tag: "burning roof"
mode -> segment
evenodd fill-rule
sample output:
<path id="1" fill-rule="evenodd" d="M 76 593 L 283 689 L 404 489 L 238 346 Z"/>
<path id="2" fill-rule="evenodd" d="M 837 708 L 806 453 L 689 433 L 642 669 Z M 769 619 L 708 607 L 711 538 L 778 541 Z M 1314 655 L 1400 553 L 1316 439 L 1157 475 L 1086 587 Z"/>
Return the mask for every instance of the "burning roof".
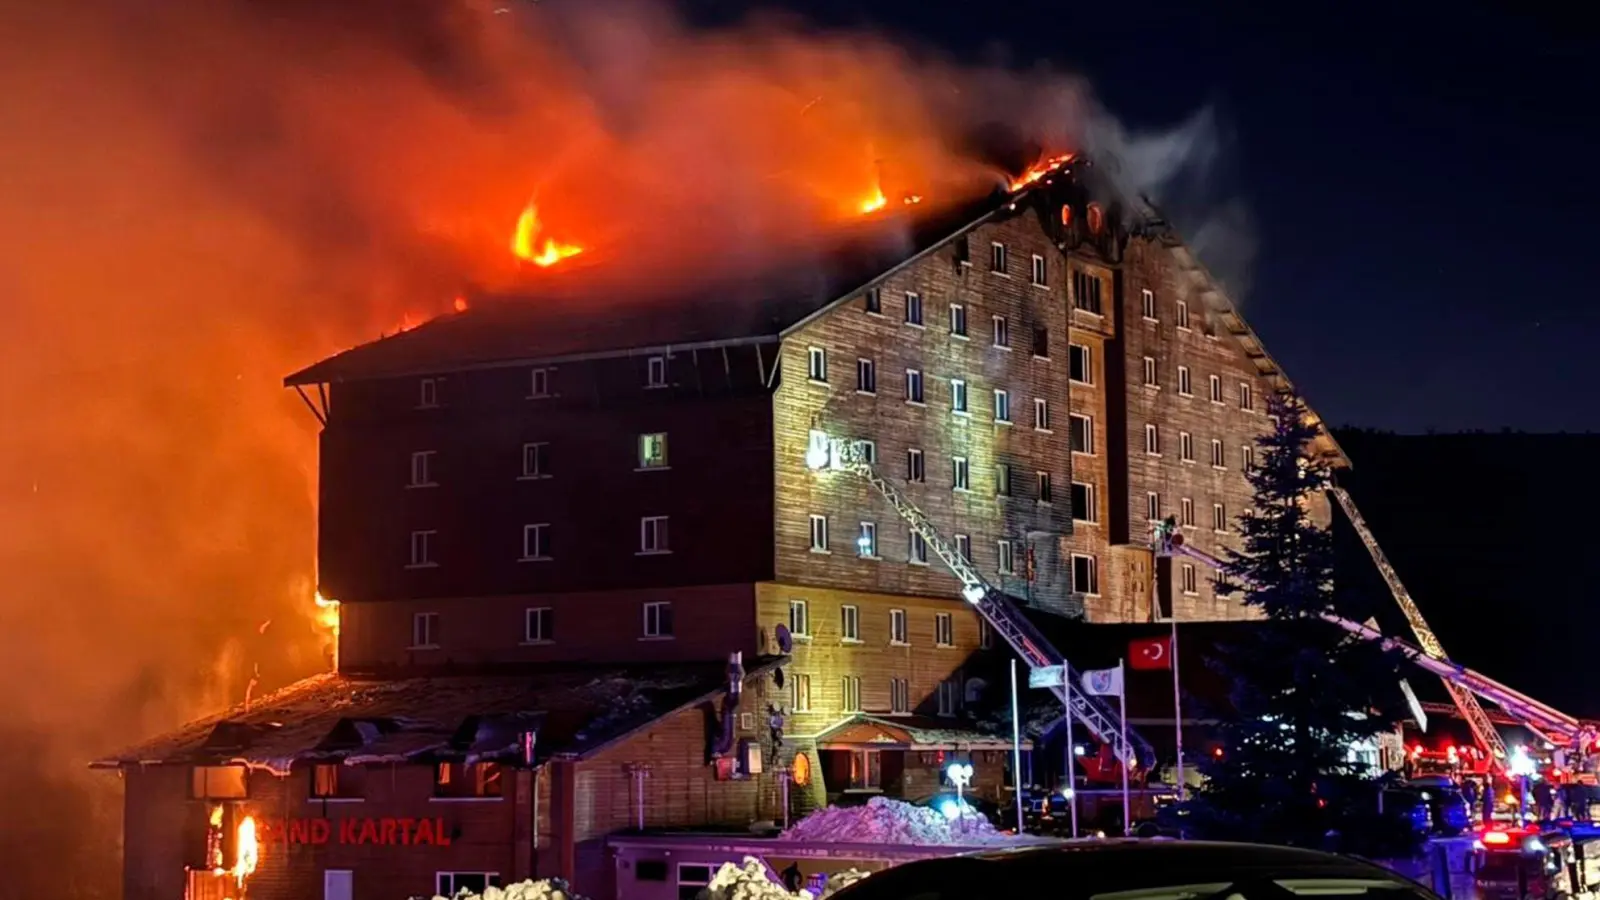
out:
<path id="1" fill-rule="evenodd" d="M 476 675 L 375 679 L 329 674 L 308 678 L 246 706 L 189 723 L 182 728 L 96 761 L 94 767 L 109 768 L 148 764 L 243 765 L 284 774 L 298 761 L 342 762 L 351 765 L 431 759 L 490 760 L 520 758 L 520 737 L 525 732 L 536 732 L 538 756 L 590 753 L 673 711 L 701 702 L 725 689 L 728 675 L 725 663 L 627 667 L 564 667 L 514 675 Z M 769 659 L 747 669 L 746 678 L 762 675 L 781 660 Z"/>

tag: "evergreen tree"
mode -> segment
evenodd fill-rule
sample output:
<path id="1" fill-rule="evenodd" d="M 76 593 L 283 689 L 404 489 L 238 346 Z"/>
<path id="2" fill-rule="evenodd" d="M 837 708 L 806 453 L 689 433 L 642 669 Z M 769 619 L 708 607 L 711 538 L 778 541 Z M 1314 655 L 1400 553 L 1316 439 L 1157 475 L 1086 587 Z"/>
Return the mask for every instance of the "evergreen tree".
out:
<path id="1" fill-rule="evenodd" d="M 1373 642 L 1355 638 L 1320 618 L 1325 613 L 1342 613 L 1333 588 L 1334 548 L 1331 531 L 1312 518 L 1332 479 L 1327 463 L 1310 453 L 1317 431 L 1297 397 L 1284 395 L 1270 401 L 1273 429 L 1256 440 L 1258 467 L 1248 475 L 1254 490 L 1254 508 L 1236 520 L 1244 546 L 1228 553 L 1219 590 L 1242 590 L 1244 603 L 1261 613 L 1266 622 L 1242 628 L 1210 663 L 1231 678 L 1231 710 L 1218 712 L 1224 721 L 1222 754 L 1201 764 L 1207 781 L 1186 807 L 1189 829 L 1199 837 L 1340 848 L 1371 854 L 1409 851 L 1409 832 L 1379 818 L 1380 770 L 1354 759 L 1349 748 L 1393 730 L 1405 707 L 1398 687 L 1400 659 Z"/>

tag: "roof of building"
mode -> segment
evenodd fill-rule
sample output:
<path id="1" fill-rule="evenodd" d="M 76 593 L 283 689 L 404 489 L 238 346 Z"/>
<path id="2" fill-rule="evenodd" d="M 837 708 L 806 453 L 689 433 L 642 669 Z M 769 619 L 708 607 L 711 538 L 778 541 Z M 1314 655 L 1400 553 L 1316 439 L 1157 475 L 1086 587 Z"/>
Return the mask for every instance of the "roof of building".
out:
<path id="1" fill-rule="evenodd" d="M 816 737 L 817 744 L 848 744 L 871 745 L 893 749 L 923 750 L 950 749 L 1010 749 L 1012 741 L 1010 736 L 974 723 L 963 728 L 958 721 L 920 716 L 902 716 L 886 717 L 863 714 L 857 714 L 831 727 Z"/>
<path id="2" fill-rule="evenodd" d="M 111 768 L 151 764 L 242 765 L 285 773 L 298 761 L 342 762 L 351 765 L 431 759 L 490 760 L 522 758 L 522 734 L 534 732 L 536 758 L 590 754 L 675 711 L 698 704 L 725 691 L 729 674 L 725 663 L 642 666 L 554 666 L 517 674 L 435 676 L 379 679 L 329 673 L 308 678 L 242 706 L 191 722 L 173 731 L 93 762 L 94 767 Z M 769 672 L 784 658 L 767 658 L 746 666 L 745 681 Z"/>

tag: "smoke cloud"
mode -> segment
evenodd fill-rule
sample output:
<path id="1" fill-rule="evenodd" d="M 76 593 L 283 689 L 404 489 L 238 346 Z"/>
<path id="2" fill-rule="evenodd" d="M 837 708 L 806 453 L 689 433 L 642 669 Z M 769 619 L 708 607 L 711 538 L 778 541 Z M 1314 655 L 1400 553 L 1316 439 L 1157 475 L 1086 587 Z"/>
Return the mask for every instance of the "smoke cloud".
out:
<path id="1" fill-rule="evenodd" d="M 532 197 L 548 235 L 586 247 L 567 269 L 638 281 L 694 278 L 708 261 L 757 269 L 853 219 L 879 190 L 890 204 L 913 192 L 935 206 L 982 195 L 1036 155 L 1082 145 L 1106 123 L 1081 81 L 1060 74 L 965 68 L 869 34 L 811 32 L 801 23 L 766 18 L 719 31 L 690 31 L 664 6 L 602 2 L 483 3 L 412 0 L 91 1 L 10 5 L 0 25 L 0 196 L 0 375 L 8 427 L 0 431 L 0 606 L 7 624 L 0 660 L 0 790 L 14 808 L 41 811 L 0 821 L 0 860 L 13 893 L 63 894 L 92 899 L 118 895 L 116 779 L 83 771 L 90 757 L 241 698 L 254 677 L 265 690 L 324 668 L 323 639 L 313 624 L 316 420 L 279 381 L 288 372 L 417 317 L 447 310 L 462 284 L 505 285 L 520 278 L 507 247 L 515 219 Z M 1174 142 L 1113 132 L 1135 188 L 1162 190 L 1208 141 L 1205 130 Z M 1011 158 L 974 148 L 1012 147 Z"/>

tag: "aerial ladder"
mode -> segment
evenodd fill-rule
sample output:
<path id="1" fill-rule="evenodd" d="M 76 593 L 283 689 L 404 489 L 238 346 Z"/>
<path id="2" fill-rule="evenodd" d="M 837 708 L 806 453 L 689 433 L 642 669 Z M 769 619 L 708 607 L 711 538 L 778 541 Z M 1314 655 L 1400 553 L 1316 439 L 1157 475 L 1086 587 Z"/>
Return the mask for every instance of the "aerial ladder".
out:
<path id="1" fill-rule="evenodd" d="M 1386 649 L 1401 652 L 1426 671 L 1441 678 L 1478 741 L 1497 768 L 1503 769 L 1509 760 L 1506 748 L 1478 701 L 1479 697 L 1491 701 L 1546 741 L 1574 745 L 1582 755 L 1594 740 L 1594 733 L 1575 718 L 1477 672 L 1449 660 L 1386 559 L 1380 566 L 1390 587 L 1424 644 L 1423 648 L 1384 635 L 1373 627 L 1327 613 L 1320 617 L 1354 635 L 1380 643 Z M 1157 525 L 1152 546 L 1157 555 L 1189 557 L 1220 572 L 1226 571 L 1223 561 L 1186 543 L 1174 519 L 1169 518 Z M 1363 519 L 1351 516 L 1374 558 L 1382 557 Z M 1354 507 L 1347 494 L 1340 506 L 1350 512 Z M 1430 638 L 1437 655 L 1425 650 Z"/>
<path id="2" fill-rule="evenodd" d="M 1023 613 L 1018 602 L 989 583 L 982 574 L 947 542 L 926 515 L 874 469 L 861 443 L 829 437 L 823 430 L 811 430 L 805 459 L 809 469 L 816 472 L 839 472 L 858 477 L 874 488 L 961 582 L 961 594 L 1018 655 L 1033 670 L 1059 667 L 1064 674 L 1063 683 L 1054 683 L 1050 689 L 1071 711 L 1074 717 L 1103 742 L 1124 765 L 1150 767 L 1156 762 L 1154 750 L 1146 740 L 1125 728 L 1117 711 L 1085 691 L 1067 686 L 1081 684 L 1080 674 Z"/>

